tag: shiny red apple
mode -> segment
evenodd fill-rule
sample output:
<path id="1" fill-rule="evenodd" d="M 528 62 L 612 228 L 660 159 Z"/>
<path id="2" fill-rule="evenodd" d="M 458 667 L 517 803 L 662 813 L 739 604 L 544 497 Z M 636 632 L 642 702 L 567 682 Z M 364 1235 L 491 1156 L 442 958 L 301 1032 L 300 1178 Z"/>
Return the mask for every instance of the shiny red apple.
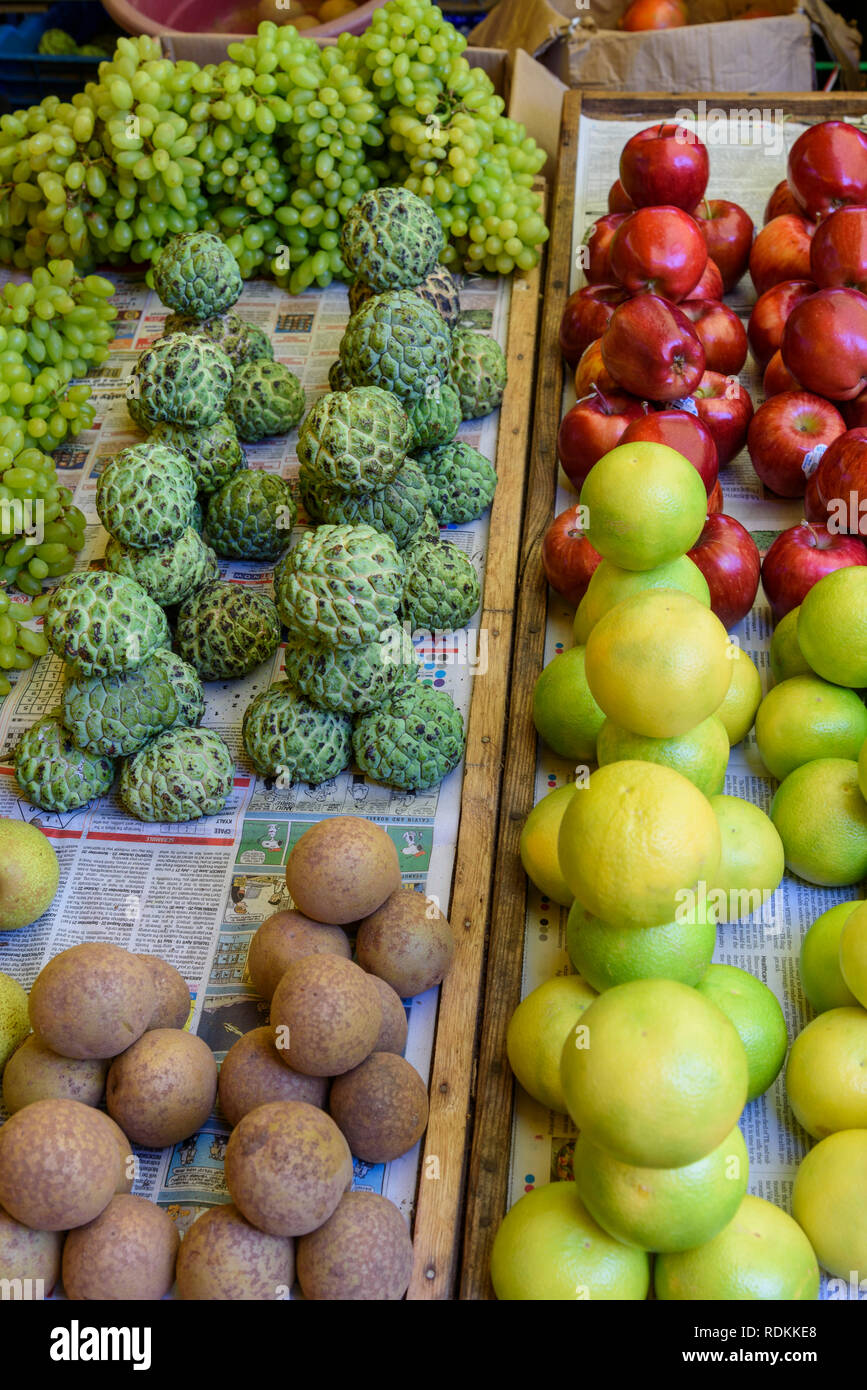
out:
<path id="1" fill-rule="evenodd" d="M 739 453 L 745 443 L 749 424 L 753 414 L 753 403 L 748 392 L 735 377 L 706 371 L 684 405 L 694 410 L 709 429 L 716 443 L 721 469 Z"/>
<path id="2" fill-rule="evenodd" d="M 576 397 L 581 399 L 589 394 L 596 385 L 602 393 L 617 392 L 620 388 L 605 366 L 602 358 L 600 337 L 587 346 L 575 369 L 574 381 Z"/>
<path id="3" fill-rule="evenodd" d="M 706 243 L 708 255 L 720 271 L 725 292 L 732 290 L 746 271 L 753 239 L 754 227 L 752 220 L 740 205 L 724 199 L 703 200 L 692 214 L 697 221 Z"/>
<path id="4" fill-rule="evenodd" d="M 628 140 L 621 152 L 619 170 L 621 186 L 637 208 L 662 205 L 675 206 L 687 211 L 692 210 L 704 195 L 709 173 L 708 150 L 689 127 L 675 123 L 662 123 L 638 132 Z"/>
<path id="5" fill-rule="evenodd" d="M 706 370 L 717 371 L 727 375 L 740 372 L 746 360 L 748 348 L 747 334 L 740 319 L 731 308 L 721 302 L 690 297 L 680 303 L 679 307 L 692 323 L 705 351 Z"/>
<path id="6" fill-rule="evenodd" d="M 752 607 L 758 590 L 761 567 L 760 553 L 755 542 L 742 524 L 725 513 L 709 515 L 698 541 L 687 555 L 703 573 L 710 591 L 711 609 L 728 631 L 745 617 Z"/>
<path id="7" fill-rule="evenodd" d="M 828 447 L 809 481 L 805 503 L 805 511 L 808 519 L 825 523 L 832 532 L 867 535 L 867 427 L 850 428 L 837 437 Z"/>
<path id="8" fill-rule="evenodd" d="M 584 239 L 586 254 L 585 276 L 589 284 L 611 284 L 615 278 L 612 273 L 610 256 L 611 244 L 615 232 L 628 214 L 622 213 L 607 215 L 598 219 L 589 230 Z"/>
<path id="9" fill-rule="evenodd" d="M 794 195 L 786 178 L 776 185 L 770 196 L 764 212 L 763 225 L 767 225 L 772 220 L 780 215 L 792 213 L 803 216 L 803 210 Z"/>
<path id="10" fill-rule="evenodd" d="M 835 401 L 856 398 L 867 386 L 867 296 L 857 290 L 837 287 L 820 290 L 797 305 L 786 320 L 781 347 L 783 361 L 807 390 Z"/>
<path id="11" fill-rule="evenodd" d="M 541 545 L 542 563 L 549 585 L 569 603 L 577 607 L 583 597 L 593 573 L 602 558 L 587 538 L 580 524 L 578 507 L 572 506 L 555 518 L 546 532 Z"/>
<path id="12" fill-rule="evenodd" d="M 627 213 L 635 210 L 635 205 L 630 197 L 626 193 L 621 182 L 618 178 L 611 187 L 608 196 L 608 207 L 609 213 Z"/>
<path id="13" fill-rule="evenodd" d="M 764 396 L 768 399 L 783 392 L 798 391 L 802 389 L 801 385 L 783 363 L 781 351 L 777 349 L 766 368 L 763 377 L 763 388 Z"/>
<path id="14" fill-rule="evenodd" d="M 809 218 L 817 219 L 843 205 L 867 203 L 867 133 L 845 122 L 831 120 L 815 125 L 803 132 L 793 144 L 788 159 L 788 182 L 796 199 Z"/>
<path id="15" fill-rule="evenodd" d="M 589 471 L 598 460 L 617 445 L 627 425 L 644 414 L 645 406 L 640 400 L 621 391 L 606 394 L 596 389 L 588 399 L 578 401 L 566 414 L 560 424 L 557 443 L 558 457 L 566 475 L 579 491 Z"/>
<path id="16" fill-rule="evenodd" d="M 853 206 L 841 207 L 821 221 L 812 241 L 810 259 L 812 277 L 819 287 L 845 286 L 867 293 L 867 206 Z"/>
<path id="17" fill-rule="evenodd" d="M 698 417 L 686 411 L 671 408 L 650 413 L 630 423 L 621 438 L 620 443 L 649 442 L 665 444 L 692 462 L 702 478 L 709 498 L 718 480 L 719 464 L 717 449 L 709 430 Z"/>
<path id="18" fill-rule="evenodd" d="M 701 276 L 689 293 L 688 298 L 713 300 L 717 301 L 721 300 L 724 292 L 722 276 L 715 262 L 708 256 Z"/>
<path id="19" fill-rule="evenodd" d="M 708 516 L 722 512 L 724 503 L 722 487 L 718 479 L 711 494 L 708 498 L 707 511 Z"/>
<path id="20" fill-rule="evenodd" d="M 602 338 L 602 356 L 606 367 L 626 391 L 657 401 L 671 401 L 688 395 L 698 385 L 704 372 L 704 349 L 690 322 L 677 306 L 660 297 L 647 293 L 628 300 L 616 308 Z"/>
<path id="21" fill-rule="evenodd" d="M 747 329 L 747 334 L 751 351 L 759 366 L 764 368 L 781 345 L 786 320 L 795 306 L 816 292 L 817 287 L 811 279 L 781 281 L 758 298 L 752 309 Z"/>
<path id="22" fill-rule="evenodd" d="M 774 219 L 760 230 L 752 247 L 749 259 L 749 273 L 759 297 L 774 285 L 784 281 L 812 278 L 810 268 L 810 248 L 813 226 L 796 214 L 784 214 Z"/>
<path id="23" fill-rule="evenodd" d="M 707 260 L 707 251 L 704 240 L 694 219 L 681 208 L 673 206 L 640 207 L 621 222 L 614 232 L 610 250 L 610 262 L 614 279 L 620 282 L 632 295 L 647 291 L 674 301 L 684 298 L 699 280 Z"/>
<path id="24" fill-rule="evenodd" d="M 568 364 L 573 367 L 577 364 L 585 348 L 595 339 L 601 336 L 616 307 L 629 297 L 621 285 L 588 285 L 576 291 L 568 298 L 562 315 L 559 333 L 560 348 Z"/>
<path id="25" fill-rule="evenodd" d="M 777 624 L 789 612 L 800 605 L 812 587 L 830 572 L 850 566 L 867 564 L 867 546 L 858 538 L 833 534 L 823 524 L 802 522 L 780 534 L 769 548 L 762 565 L 762 585 Z"/>
<path id="26" fill-rule="evenodd" d="M 822 451 L 839 435 L 845 433 L 845 422 L 837 409 L 828 401 L 804 391 L 791 391 L 777 394 L 762 404 L 755 413 L 748 429 L 747 446 L 756 473 L 764 485 L 781 497 L 804 497 L 809 476 L 815 469 Z"/>
<path id="27" fill-rule="evenodd" d="M 867 388 L 853 399 L 839 402 L 841 411 L 849 430 L 863 426 L 867 426 Z"/>

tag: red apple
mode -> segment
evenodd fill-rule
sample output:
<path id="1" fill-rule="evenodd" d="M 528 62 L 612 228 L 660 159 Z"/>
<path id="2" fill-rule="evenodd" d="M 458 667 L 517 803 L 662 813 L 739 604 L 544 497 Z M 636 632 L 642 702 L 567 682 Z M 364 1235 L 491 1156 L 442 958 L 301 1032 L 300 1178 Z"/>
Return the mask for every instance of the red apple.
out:
<path id="1" fill-rule="evenodd" d="M 559 428 L 557 444 L 558 457 L 567 476 L 578 490 L 592 467 L 604 455 L 617 445 L 627 425 L 644 414 L 645 406 L 640 400 L 624 392 L 605 394 L 597 389 L 589 398 L 579 401 L 566 413 Z"/>
<path id="2" fill-rule="evenodd" d="M 691 211 L 704 195 L 709 173 L 709 162 L 707 149 L 690 128 L 676 123 L 661 123 L 639 132 L 629 139 L 621 152 L 619 170 L 622 187 L 636 207 L 667 205 Z"/>
<path id="3" fill-rule="evenodd" d="M 721 512 L 723 507 L 723 494 L 720 482 L 718 479 L 708 499 L 707 508 L 707 515 L 710 516 Z"/>
<path id="4" fill-rule="evenodd" d="M 855 399 L 867 385 L 867 295 L 853 289 L 837 287 L 820 290 L 797 305 L 786 320 L 781 347 L 784 363 L 807 390 L 832 400 Z"/>
<path id="5" fill-rule="evenodd" d="M 847 206 L 839 209 L 820 222 L 811 246 L 811 276 L 819 287 L 845 286 L 867 292 L 867 206 Z"/>
<path id="6" fill-rule="evenodd" d="M 561 320 L 559 338 L 561 351 L 568 364 L 573 367 L 577 364 L 585 348 L 595 339 L 601 336 L 616 307 L 625 301 L 628 296 L 621 285 L 588 285 L 574 292 L 567 300 Z"/>
<path id="7" fill-rule="evenodd" d="M 765 369 L 763 380 L 763 391 L 766 398 L 770 398 L 783 392 L 800 391 L 802 387 L 783 362 L 781 353 L 778 348 Z"/>
<path id="8" fill-rule="evenodd" d="M 745 443 L 749 424 L 753 414 L 753 404 L 748 392 L 735 377 L 706 371 L 684 406 L 693 409 L 710 431 L 716 444 L 721 469 L 739 453 Z"/>
<path id="9" fill-rule="evenodd" d="M 714 261 L 708 256 L 701 276 L 689 293 L 689 298 L 721 301 L 724 291 L 722 276 Z"/>
<path id="10" fill-rule="evenodd" d="M 867 427 L 855 427 L 839 435 L 828 447 L 809 481 L 805 502 L 807 519 L 824 522 L 833 533 L 867 534 L 867 431 Z"/>
<path id="11" fill-rule="evenodd" d="M 718 480 L 719 463 L 717 450 L 709 430 L 697 417 L 686 411 L 670 408 L 656 412 L 652 412 L 630 423 L 619 441 L 623 444 L 644 441 L 664 444 L 674 449 L 692 463 L 700 474 L 709 498 Z"/>
<path id="12" fill-rule="evenodd" d="M 619 23 L 620 28 L 628 32 L 636 32 L 677 28 L 688 24 L 688 11 L 683 0 L 632 0 Z"/>
<path id="13" fill-rule="evenodd" d="M 589 541 L 580 525 L 578 508 L 572 506 L 555 518 L 545 534 L 541 547 L 542 563 L 549 585 L 569 603 L 577 607 L 586 592 L 591 576 L 602 558 Z"/>
<path id="14" fill-rule="evenodd" d="M 743 208 L 736 203 L 720 199 L 708 200 L 704 198 L 692 214 L 697 221 L 706 243 L 708 255 L 720 271 L 725 293 L 733 289 L 747 269 L 754 231 L 753 222 Z"/>
<path id="15" fill-rule="evenodd" d="M 826 121 L 805 130 L 792 145 L 788 160 L 788 181 L 796 200 L 809 218 L 816 219 L 841 206 L 867 203 L 867 134 L 844 121 Z"/>
<path id="16" fill-rule="evenodd" d="M 758 296 L 762 295 L 774 285 L 784 281 L 811 278 L 810 263 L 810 247 L 813 227 L 802 217 L 792 214 L 784 214 L 774 219 L 760 230 L 752 247 L 749 259 L 749 272 Z"/>
<path id="17" fill-rule="evenodd" d="M 764 557 L 761 576 L 763 588 L 771 606 L 775 623 L 779 623 L 786 614 L 801 604 L 809 590 L 827 574 L 843 567 L 867 564 L 867 546 L 855 537 L 835 535 L 819 523 L 802 522 L 779 534 Z"/>
<path id="18" fill-rule="evenodd" d="M 617 392 L 620 388 L 605 366 L 601 356 L 601 337 L 592 342 L 584 351 L 575 370 L 574 384 L 576 396 L 579 400 L 590 394 L 594 386 L 604 393 Z"/>
<path id="19" fill-rule="evenodd" d="M 598 219 L 589 230 L 584 239 L 587 263 L 584 267 L 585 275 L 589 284 L 611 284 L 615 278 L 612 273 L 610 255 L 611 245 L 616 229 L 625 220 L 627 213 L 607 214 Z"/>
<path id="20" fill-rule="evenodd" d="M 773 396 L 758 408 L 749 426 L 747 444 L 752 462 L 759 479 L 777 495 L 787 497 L 803 497 L 806 490 L 807 479 L 818 463 L 817 449 L 823 450 L 839 435 L 845 433 L 845 424 L 839 412 L 830 402 L 804 391 L 788 391 Z"/>
<path id="21" fill-rule="evenodd" d="M 675 206 L 640 207 L 624 219 L 615 230 L 610 251 L 610 262 L 614 277 L 632 294 L 648 291 L 673 301 L 681 300 L 696 284 L 707 261 L 707 251 L 704 240 L 695 222 L 688 213 Z"/>
<path id="22" fill-rule="evenodd" d="M 717 371 L 727 375 L 739 373 L 746 361 L 748 346 L 746 330 L 736 313 L 722 302 L 692 297 L 681 302 L 679 306 L 692 323 L 705 351 L 706 370 Z"/>
<path id="23" fill-rule="evenodd" d="M 867 425 L 867 388 L 854 399 L 840 402 L 840 409 L 849 430 Z"/>
<path id="24" fill-rule="evenodd" d="M 710 590 L 711 610 L 729 631 L 752 609 L 758 589 L 761 567 L 760 551 L 750 534 L 740 522 L 724 513 L 709 515 L 698 541 L 687 553 L 703 574 Z"/>
<path id="25" fill-rule="evenodd" d="M 627 300 L 616 309 L 603 335 L 602 354 L 606 367 L 626 391 L 658 401 L 670 401 L 686 396 L 698 385 L 704 372 L 704 351 L 692 325 L 676 306 L 661 298 L 648 293 Z"/>
<path id="26" fill-rule="evenodd" d="M 817 287 L 813 280 L 782 280 L 757 299 L 750 316 L 747 331 L 750 348 L 760 368 L 764 368 L 781 345 L 785 323 L 793 308 L 800 302 L 816 292 Z"/>
<path id="27" fill-rule="evenodd" d="M 783 179 L 773 190 L 766 206 L 762 225 L 766 225 L 772 220 L 780 215 L 792 213 L 803 216 L 803 210 L 795 198 L 787 180 Z"/>
<path id="28" fill-rule="evenodd" d="M 611 187 L 608 196 L 608 205 L 609 213 L 627 213 L 635 210 L 635 205 L 632 200 L 626 193 L 620 180 L 618 178 Z"/>

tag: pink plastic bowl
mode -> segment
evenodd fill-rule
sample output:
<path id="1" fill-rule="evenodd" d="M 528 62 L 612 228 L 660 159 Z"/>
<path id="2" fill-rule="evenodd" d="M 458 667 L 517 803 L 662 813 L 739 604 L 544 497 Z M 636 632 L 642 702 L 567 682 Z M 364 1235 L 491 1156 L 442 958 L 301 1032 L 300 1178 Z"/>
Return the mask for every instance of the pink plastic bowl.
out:
<path id="1" fill-rule="evenodd" d="M 104 0 L 104 7 L 115 21 L 130 34 L 173 35 L 197 33 L 204 34 L 223 34 L 228 42 L 245 36 L 229 30 L 240 8 L 239 0 L 140 0 L 134 5 L 124 0 Z M 304 29 L 304 36 L 320 38 L 332 37 L 344 32 L 359 33 L 366 29 L 374 12 L 385 0 L 370 0 L 349 14 L 325 24 Z"/>

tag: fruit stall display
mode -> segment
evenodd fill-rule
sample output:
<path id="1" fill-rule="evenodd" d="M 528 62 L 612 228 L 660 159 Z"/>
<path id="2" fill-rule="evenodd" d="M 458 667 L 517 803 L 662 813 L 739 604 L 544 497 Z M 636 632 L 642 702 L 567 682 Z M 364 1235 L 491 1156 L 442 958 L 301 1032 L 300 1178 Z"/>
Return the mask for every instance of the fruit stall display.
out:
<path id="1" fill-rule="evenodd" d="M 859 897 L 867 872 L 867 580 L 861 511 L 867 359 L 867 136 L 848 121 L 866 109 L 856 98 L 780 97 L 790 131 L 776 159 L 765 157 L 760 136 L 703 142 L 677 128 L 690 99 L 566 94 L 544 306 L 502 813 L 467 1207 L 461 1297 L 514 1299 L 805 1300 L 863 1297 L 867 1123 L 861 1061 L 867 1033 L 867 918 Z"/>

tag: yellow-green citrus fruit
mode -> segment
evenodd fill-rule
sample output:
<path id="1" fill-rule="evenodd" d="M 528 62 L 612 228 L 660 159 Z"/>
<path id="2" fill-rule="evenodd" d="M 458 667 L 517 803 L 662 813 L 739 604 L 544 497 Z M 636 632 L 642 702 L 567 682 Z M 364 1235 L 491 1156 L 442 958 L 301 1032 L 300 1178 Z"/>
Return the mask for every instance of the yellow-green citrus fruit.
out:
<path id="1" fill-rule="evenodd" d="M 803 939 L 800 956 L 800 975 L 805 996 L 814 1010 L 818 1013 L 831 1009 L 858 1005 L 858 1001 L 846 984 L 840 966 L 840 940 L 845 922 L 860 907 L 857 900 L 837 904 L 822 914 L 812 923 Z"/>
<path id="2" fill-rule="evenodd" d="M 759 708 L 755 722 L 756 741 L 762 759 L 771 775 L 782 782 L 797 767 L 820 758 L 856 759 L 867 736 L 867 709 L 854 691 L 834 685 L 814 675 L 792 677 L 771 689 Z"/>
<path id="3" fill-rule="evenodd" d="M 858 776 L 859 786 L 863 796 L 867 799 L 867 742 L 866 740 L 859 751 L 857 763 L 858 767 Z"/>
<path id="4" fill-rule="evenodd" d="M 622 568 L 607 560 L 602 560 L 594 572 L 576 613 L 573 625 L 576 642 L 586 643 L 589 633 L 602 616 L 618 603 L 636 593 L 649 589 L 675 589 L 689 594 L 710 609 L 710 592 L 705 578 L 698 566 L 686 555 L 681 555 L 668 563 L 649 570 L 636 571 Z"/>
<path id="5" fill-rule="evenodd" d="M 813 1248 L 799 1225 L 783 1209 L 747 1193 L 734 1217 L 712 1240 L 691 1250 L 658 1256 L 655 1262 L 654 1283 L 656 1298 L 661 1301 L 813 1301 L 819 1297 L 819 1270 Z"/>
<path id="6" fill-rule="evenodd" d="M 557 848 L 560 825 L 567 806 L 576 791 L 576 784 L 572 782 L 548 792 L 529 813 L 521 833 L 519 851 L 524 869 L 531 881 L 542 894 L 561 905 L 570 906 L 574 897 L 560 870 Z"/>
<path id="7" fill-rule="evenodd" d="M 774 682 L 778 684 L 787 679 L 801 674 L 813 674 L 812 669 L 804 657 L 798 644 L 797 633 L 800 605 L 785 615 L 774 629 L 769 650 L 769 662 Z"/>
<path id="8" fill-rule="evenodd" d="M 617 927 L 588 913 L 579 903 L 573 903 L 567 922 L 567 949 L 572 963 L 582 976 L 600 992 L 635 979 L 659 978 L 672 979 L 687 985 L 696 985 L 710 965 L 716 943 L 716 916 L 711 907 L 700 914 L 687 914 L 684 919 L 653 927 Z"/>
<path id="9" fill-rule="evenodd" d="M 754 662 L 747 652 L 741 648 L 732 662 L 732 674 L 730 686 L 723 701 L 714 713 L 723 722 L 731 747 L 739 743 L 753 727 L 756 714 L 762 699 L 762 687 L 760 674 Z"/>
<path id="10" fill-rule="evenodd" d="M 867 1128 L 838 1131 L 824 1139 L 807 1153 L 796 1174 L 792 1194 L 793 1216 L 807 1236 L 822 1267 L 831 1274 L 848 1282 L 854 1273 L 857 1288 L 867 1276 Z"/>
<path id="11" fill-rule="evenodd" d="M 510 1066 L 517 1079 L 530 1096 L 548 1108 L 561 1114 L 567 1113 L 560 1080 L 559 1067 L 565 1040 L 581 1016 L 597 996 L 597 992 L 578 975 L 561 975 L 543 982 L 519 1004 L 508 1025 L 506 1044 Z"/>
<path id="12" fill-rule="evenodd" d="M 585 647 L 574 647 L 555 656 L 541 672 L 534 689 L 533 712 L 535 727 L 543 740 L 557 755 L 584 763 L 596 761 L 596 737 L 605 717 L 589 690 L 585 673 Z"/>
<path id="13" fill-rule="evenodd" d="M 19 982 L 5 973 L 0 973 L 0 1077 L 9 1058 L 30 1032 L 27 994 Z"/>
<path id="14" fill-rule="evenodd" d="M 724 964 L 711 964 L 703 978 L 696 987 L 699 993 L 717 1005 L 733 1024 L 737 1031 L 747 1056 L 749 1075 L 747 1102 L 754 1100 L 771 1086 L 782 1068 L 788 1044 L 786 1025 L 782 1009 L 775 995 L 762 981 L 740 968 Z"/>
<path id="15" fill-rule="evenodd" d="M 693 729 L 673 738 L 656 739 L 632 733 L 606 718 L 597 737 L 597 760 L 600 766 L 613 762 L 631 759 L 652 762 L 673 768 L 687 778 L 705 795 L 710 797 L 719 792 L 724 784 L 730 749 L 727 733 L 720 719 L 712 715 Z"/>
<path id="16" fill-rule="evenodd" d="M 856 763 L 850 760 L 825 758 L 812 761 L 797 768 L 780 784 L 772 802 L 770 816 L 783 842 L 787 869 L 808 882 L 829 887 L 843 887 L 857 883 L 867 876 L 867 803 L 860 791 Z"/>
<path id="17" fill-rule="evenodd" d="M 839 962 L 841 974 L 846 986 L 861 1006 L 867 1009 L 867 903 L 862 903 L 844 922 L 839 945 Z"/>
<path id="18" fill-rule="evenodd" d="M 798 644 L 810 667 L 824 679 L 839 685 L 860 689 L 867 686 L 867 566 L 856 565 L 829 572 L 810 589 L 801 604 L 797 628 Z"/>
<path id="19" fill-rule="evenodd" d="M 857 1006 L 830 1009 L 820 1014 L 806 1026 L 793 1043 L 787 1067 L 786 1084 L 789 1102 L 796 1119 L 813 1138 L 820 1139 L 840 1130 L 859 1128 L 867 1129 L 867 1010 Z"/>
<path id="20" fill-rule="evenodd" d="M 596 463 L 584 481 L 580 497 L 581 506 L 587 509 L 586 537 L 603 557 L 626 569 L 648 571 L 687 553 L 701 534 L 707 514 L 707 496 L 699 471 L 682 455 L 665 445 L 645 442 L 617 446 Z"/>
<path id="21" fill-rule="evenodd" d="M 739 797 L 722 794 L 710 797 L 710 803 L 719 824 L 721 833 L 721 856 L 718 870 L 708 882 L 708 894 L 717 909 L 718 920 L 722 922 L 735 921 L 761 911 L 770 901 L 784 874 L 785 862 L 783 843 L 772 821 L 759 807 Z"/>

